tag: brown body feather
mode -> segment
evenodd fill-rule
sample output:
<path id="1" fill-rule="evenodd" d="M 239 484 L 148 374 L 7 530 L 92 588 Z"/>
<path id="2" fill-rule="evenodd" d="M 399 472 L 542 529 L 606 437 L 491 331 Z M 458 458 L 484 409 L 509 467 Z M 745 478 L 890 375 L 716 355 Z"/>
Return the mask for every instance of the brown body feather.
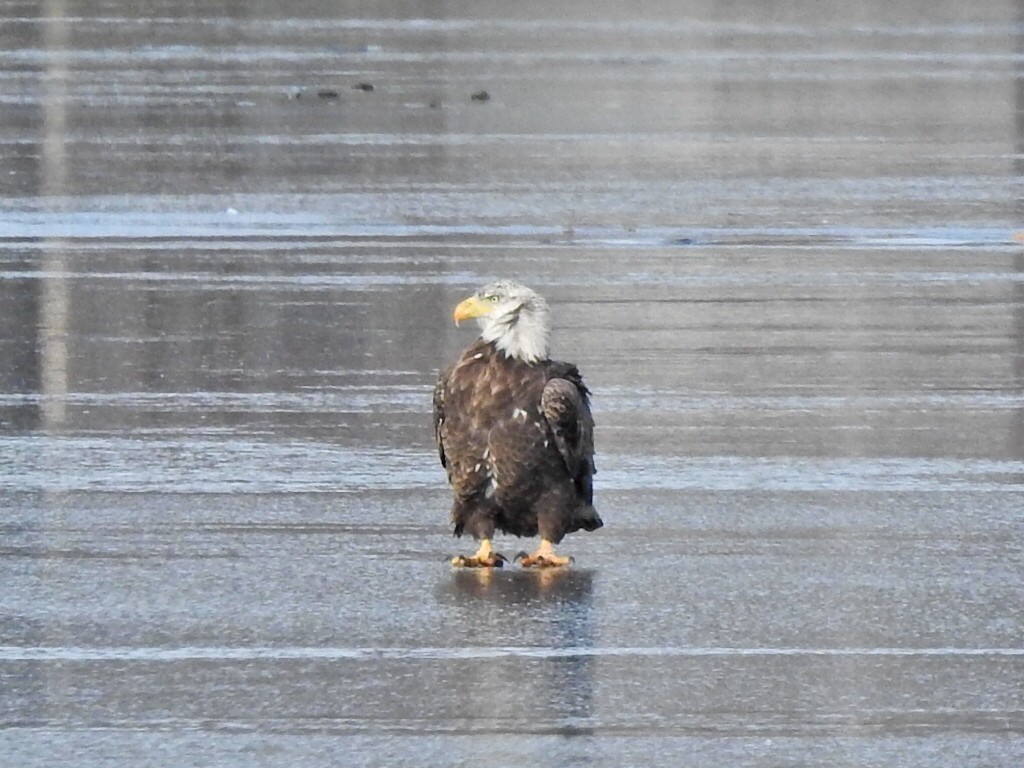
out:
<path id="1" fill-rule="evenodd" d="M 587 390 L 575 365 L 545 360 L 530 364 L 505 355 L 493 343 L 479 340 L 441 374 L 434 391 L 434 426 L 441 462 L 445 466 L 454 496 L 452 519 L 456 536 L 468 533 L 479 539 L 490 538 L 496 529 L 520 536 L 541 536 L 555 544 L 572 531 L 597 529 L 603 524 L 592 504 L 593 448 L 593 426 Z"/>

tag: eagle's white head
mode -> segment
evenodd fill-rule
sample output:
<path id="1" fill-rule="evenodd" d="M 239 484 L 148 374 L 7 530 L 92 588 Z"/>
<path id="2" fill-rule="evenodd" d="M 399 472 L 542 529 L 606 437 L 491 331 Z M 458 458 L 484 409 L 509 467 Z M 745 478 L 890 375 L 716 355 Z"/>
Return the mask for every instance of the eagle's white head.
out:
<path id="1" fill-rule="evenodd" d="M 481 339 L 494 343 L 497 348 L 509 357 L 529 363 L 534 363 L 548 358 L 550 326 L 548 304 L 538 293 L 515 281 L 503 279 L 486 285 L 456 307 L 453 317 L 457 323 L 465 319 L 476 318 L 482 330 Z"/>

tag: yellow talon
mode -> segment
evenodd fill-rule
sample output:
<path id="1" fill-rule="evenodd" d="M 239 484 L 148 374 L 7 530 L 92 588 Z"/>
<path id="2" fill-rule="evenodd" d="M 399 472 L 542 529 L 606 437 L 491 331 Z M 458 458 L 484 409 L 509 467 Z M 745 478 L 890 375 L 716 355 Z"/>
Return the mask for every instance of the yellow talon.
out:
<path id="1" fill-rule="evenodd" d="M 492 547 L 492 543 L 490 539 L 482 539 L 479 547 L 476 553 L 469 557 L 458 555 L 452 558 L 451 563 L 452 567 L 485 568 L 502 567 L 506 559 L 502 554 L 494 552 Z"/>
<path id="2" fill-rule="evenodd" d="M 560 556 L 555 554 L 553 544 L 548 540 L 542 538 L 540 545 L 537 550 L 528 555 L 523 555 L 520 560 L 520 564 L 525 568 L 535 567 L 539 568 L 543 568 L 567 566 L 573 563 L 574 559 L 568 556 Z"/>

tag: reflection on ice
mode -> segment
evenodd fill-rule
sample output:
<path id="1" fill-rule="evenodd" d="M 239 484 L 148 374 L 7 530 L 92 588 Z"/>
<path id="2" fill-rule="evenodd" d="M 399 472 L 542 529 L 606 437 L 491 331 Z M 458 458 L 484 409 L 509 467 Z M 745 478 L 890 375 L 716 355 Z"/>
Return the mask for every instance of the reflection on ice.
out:
<path id="1" fill-rule="evenodd" d="M 0 661 L 75 662 L 119 661 L 128 662 L 236 661 L 273 661 L 314 660 L 368 662 L 379 660 L 498 660 L 512 658 L 535 659 L 565 659 L 591 657 L 824 657 L 1024 657 L 1024 648 L 768 648 L 560 646 L 516 647 L 354 648 L 332 647 L 191 647 L 170 648 L 148 647 L 44 647 L 0 646 Z"/>

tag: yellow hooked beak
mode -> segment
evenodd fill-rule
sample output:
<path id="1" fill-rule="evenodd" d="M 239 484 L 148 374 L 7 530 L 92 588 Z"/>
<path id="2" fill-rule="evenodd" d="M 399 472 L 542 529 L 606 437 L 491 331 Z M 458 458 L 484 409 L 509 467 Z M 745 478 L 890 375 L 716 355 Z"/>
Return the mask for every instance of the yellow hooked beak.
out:
<path id="1" fill-rule="evenodd" d="M 457 326 L 463 320 L 476 318 L 489 313 L 493 309 L 475 296 L 472 296 L 457 305 L 452 316 Z"/>

